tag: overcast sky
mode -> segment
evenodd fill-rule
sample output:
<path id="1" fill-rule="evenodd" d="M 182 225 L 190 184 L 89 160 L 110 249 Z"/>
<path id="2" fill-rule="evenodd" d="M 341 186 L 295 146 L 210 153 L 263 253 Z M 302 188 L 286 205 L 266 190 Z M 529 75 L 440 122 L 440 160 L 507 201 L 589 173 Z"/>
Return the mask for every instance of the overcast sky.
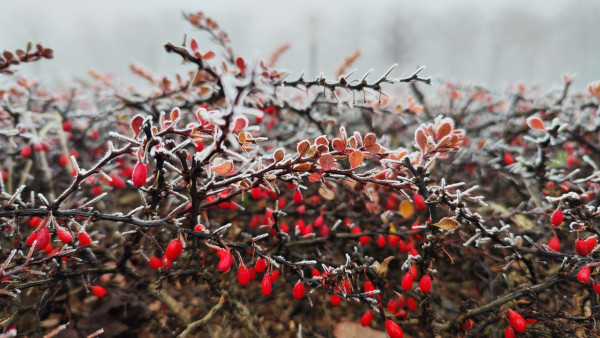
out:
<path id="1" fill-rule="evenodd" d="M 290 42 L 293 47 L 280 59 L 279 66 L 296 74 L 310 69 L 310 22 L 315 19 L 317 30 L 317 63 L 313 67 L 329 76 L 343 59 L 357 49 L 362 50 L 362 56 L 355 65 L 360 75 L 373 67 L 377 76 L 395 62 L 401 66 L 395 75 L 409 74 L 417 65 L 427 65 L 426 73 L 441 82 L 447 80 L 466 81 L 498 87 L 513 81 L 523 81 L 548 87 L 559 82 L 562 72 L 576 73 L 578 88 L 600 78 L 600 36 L 597 32 L 600 2 L 583 0 L 555 1 L 468 0 L 422 1 L 307 0 L 299 1 L 267 0 L 212 1 L 106 0 L 96 2 L 75 0 L 42 1 L 20 0 L 3 2 L 0 14 L 0 49 L 23 48 L 27 41 L 40 41 L 55 51 L 55 59 L 20 67 L 20 74 L 39 77 L 44 81 L 51 81 L 57 78 L 66 83 L 75 76 L 85 76 L 88 69 L 113 72 L 128 82 L 134 80 L 128 73 L 128 63 L 136 61 L 160 75 L 170 75 L 183 69 L 179 58 L 165 53 L 162 46 L 167 42 L 182 43 L 184 34 L 199 38 L 206 35 L 192 29 L 182 18 L 181 12 L 201 10 L 218 22 L 229 34 L 237 54 L 247 57 L 253 55 L 265 58 L 282 43 Z M 209 45 L 200 48 L 215 48 Z"/>

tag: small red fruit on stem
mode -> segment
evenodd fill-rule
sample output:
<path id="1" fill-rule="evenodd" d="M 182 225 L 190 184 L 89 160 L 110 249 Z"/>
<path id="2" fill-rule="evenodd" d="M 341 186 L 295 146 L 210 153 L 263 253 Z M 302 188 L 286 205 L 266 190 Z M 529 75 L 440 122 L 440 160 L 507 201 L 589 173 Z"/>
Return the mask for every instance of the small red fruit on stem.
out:
<path id="1" fill-rule="evenodd" d="M 587 244 L 585 240 L 581 239 L 577 239 L 575 243 L 576 252 L 581 256 L 584 257 L 589 253 Z"/>
<path id="2" fill-rule="evenodd" d="M 424 198 L 420 194 L 416 193 L 413 196 L 414 205 L 416 209 L 420 211 L 425 209 L 426 205 Z"/>
<path id="3" fill-rule="evenodd" d="M 266 267 L 266 261 L 261 257 L 259 257 L 256 262 L 255 264 L 255 268 L 256 272 L 261 273 L 265 271 Z"/>
<path id="4" fill-rule="evenodd" d="M 583 283 L 588 283 L 590 278 L 591 272 L 589 267 L 585 266 L 584 267 L 580 269 L 577 275 L 578 282 L 579 281 Z"/>
<path id="5" fill-rule="evenodd" d="M 339 295 L 335 294 L 331 294 L 330 301 L 332 306 L 336 307 L 340 305 L 341 301 L 341 297 Z"/>
<path id="6" fill-rule="evenodd" d="M 92 244 L 92 241 L 89 235 L 84 231 L 83 231 L 79 233 L 78 236 L 79 245 L 84 247 L 89 246 Z"/>
<path id="7" fill-rule="evenodd" d="M 180 239 L 177 238 L 172 240 L 167 247 L 165 251 L 165 257 L 171 261 L 175 260 L 179 258 L 181 254 L 183 249 L 183 245 Z"/>
<path id="8" fill-rule="evenodd" d="M 559 226 L 562 224 L 564 216 L 562 211 L 557 209 L 557 210 L 554 211 L 551 216 L 551 223 L 555 226 Z"/>
<path id="9" fill-rule="evenodd" d="M 517 332 L 522 333 L 526 331 L 526 323 L 524 319 L 520 314 L 515 311 L 511 309 L 509 309 L 509 319 L 512 326 Z"/>
<path id="10" fill-rule="evenodd" d="M 98 297 L 101 298 L 105 297 L 107 295 L 107 291 L 104 287 L 96 285 L 91 287 L 92 292 Z"/>
<path id="11" fill-rule="evenodd" d="M 504 337 L 507 338 L 515 338 L 516 336 L 514 329 L 509 325 L 507 325 L 505 329 Z"/>
<path id="12" fill-rule="evenodd" d="M 371 311 L 368 311 L 362 315 L 360 320 L 360 324 L 365 327 L 370 325 L 373 316 Z"/>
<path id="13" fill-rule="evenodd" d="M 263 295 L 267 296 L 270 295 L 272 290 L 271 281 L 270 275 L 267 272 L 263 277 L 261 285 L 261 290 L 263 294 Z"/>
<path id="14" fill-rule="evenodd" d="M 409 272 L 403 276 L 403 278 L 401 284 L 402 289 L 406 291 L 410 290 L 412 288 L 413 280 L 413 275 Z"/>
<path id="15" fill-rule="evenodd" d="M 302 299 L 305 293 L 305 287 L 303 283 L 299 280 L 296 284 L 293 289 L 293 297 L 296 299 Z"/>
<path id="16" fill-rule="evenodd" d="M 160 269 L 163 265 L 161 259 L 155 256 L 154 256 L 149 259 L 148 264 L 150 268 L 156 270 Z"/>
<path id="17" fill-rule="evenodd" d="M 228 250 L 222 249 L 220 249 L 219 252 L 220 260 L 218 264 L 218 270 L 221 272 L 225 273 L 229 271 L 233 263 L 233 258 L 231 254 Z"/>
<path id="18" fill-rule="evenodd" d="M 146 181 L 147 177 L 147 165 L 143 163 L 139 162 L 134 166 L 134 167 L 132 175 L 132 180 L 133 184 L 137 187 L 140 187 L 144 185 Z"/>
<path id="19" fill-rule="evenodd" d="M 66 230 L 62 228 L 58 228 L 57 233 L 57 235 L 62 242 L 66 244 L 70 243 L 73 239 L 72 235 Z"/>
<path id="20" fill-rule="evenodd" d="M 419 285 L 419 289 L 424 293 L 429 293 L 431 289 L 431 279 L 429 275 L 424 275 L 421 279 Z"/>
<path id="21" fill-rule="evenodd" d="M 295 190 L 293 194 L 293 199 L 294 203 L 298 204 L 302 203 L 303 199 L 303 197 L 300 191 L 301 190 Z"/>
<path id="22" fill-rule="evenodd" d="M 559 252 L 560 248 L 560 241 L 557 236 L 555 236 L 548 242 L 548 246 L 552 251 Z"/>
<path id="23" fill-rule="evenodd" d="M 242 263 L 239 268 L 238 271 L 238 276 L 237 274 L 239 284 L 243 286 L 247 285 L 250 281 L 250 275 L 248 270 L 246 266 Z"/>
<path id="24" fill-rule="evenodd" d="M 403 331 L 398 324 L 393 321 L 389 319 L 388 318 L 385 322 L 385 326 L 387 334 L 392 338 L 402 338 L 403 336 Z"/>

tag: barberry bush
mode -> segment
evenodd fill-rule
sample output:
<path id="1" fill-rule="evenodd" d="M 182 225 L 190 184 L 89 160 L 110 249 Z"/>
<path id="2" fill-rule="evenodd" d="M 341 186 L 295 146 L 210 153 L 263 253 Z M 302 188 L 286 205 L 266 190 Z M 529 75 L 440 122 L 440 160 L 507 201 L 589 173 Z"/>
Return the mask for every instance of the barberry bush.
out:
<path id="1" fill-rule="evenodd" d="M 321 336 L 376 335 L 429 337 L 484 336 L 588 336 L 598 332 L 600 284 L 598 244 L 600 212 L 600 118 L 597 114 L 600 84 L 590 84 L 587 93 L 571 93 L 572 78 L 564 75 L 561 87 L 545 91 L 519 83 L 500 93 L 464 83 L 442 83 L 430 98 L 421 90 L 432 83 L 421 68 L 401 76 L 395 66 L 377 77 L 368 72 L 361 77 L 349 68 L 358 56 L 346 59 L 335 76 L 310 78 L 287 73 L 276 65 L 287 44 L 263 60 L 237 55 L 226 34 L 214 20 L 199 12 L 184 15 L 195 31 L 182 45 L 166 43 L 165 51 L 190 68 L 187 73 L 161 77 L 134 63 L 130 69 L 148 84 L 129 88 L 106 74 L 90 71 L 91 82 L 82 81 L 62 90 L 17 75 L 21 63 L 53 57 L 53 51 L 38 44 L 36 50 L 5 52 L 0 60 L 0 71 L 16 80 L 0 90 L 0 324 L 4 336 Z M 200 45 L 199 35 L 207 35 L 214 44 Z"/>

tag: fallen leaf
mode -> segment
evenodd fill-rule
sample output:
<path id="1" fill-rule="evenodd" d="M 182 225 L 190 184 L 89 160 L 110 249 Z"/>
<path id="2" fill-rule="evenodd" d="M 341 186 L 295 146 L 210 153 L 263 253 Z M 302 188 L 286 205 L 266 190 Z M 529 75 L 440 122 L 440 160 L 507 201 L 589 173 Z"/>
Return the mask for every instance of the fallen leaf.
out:
<path id="1" fill-rule="evenodd" d="M 433 224 L 433 225 L 445 230 L 451 230 L 456 228 L 460 224 L 455 220 L 451 218 L 445 217 L 438 221 L 438 222 Z"/>

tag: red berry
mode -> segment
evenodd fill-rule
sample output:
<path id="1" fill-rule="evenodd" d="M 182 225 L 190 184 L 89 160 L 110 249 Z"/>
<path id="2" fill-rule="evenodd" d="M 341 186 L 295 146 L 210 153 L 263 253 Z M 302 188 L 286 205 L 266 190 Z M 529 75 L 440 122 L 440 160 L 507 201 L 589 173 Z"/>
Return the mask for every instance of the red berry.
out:
<path id="1" fill-rule="evenodd" d="M 67 155 L 61 155 L 59 158 L 59 165 L 63 167 L 65 167 L 67 164 L 69 159 Z"/>
<path id="2" fill-rule="evenodd" d="M 505 153 L 504 156 L 504 161 L 506 165 L 509 165 L 514 164 L 515 161 L 513 156 L 509 153 Z"/>
<path id="3" fill-rule="evenodd" d="M 251 189 L 251 197 L 256 200 L 260 199 L 262 194 L 261 193 L 261 189 L 259 187 L 255 187 Z"/>
<path id="4" fill-rule="evenodd" d="M 150 268 L 156 270 L 160 269 L 163 265 L 163 264 L 160 258 L 154 256 L 149 259 L 148 264 Z"/>
<path id="5" fill-rule="evenodd" d="M 314 224 L 314 226 L 318 228 L 322 226 L 324 222 L 324 217 L 321 215 L 320 215 L 315 219 Z"/>
<path id="6" fill-rule="evenodd" d="M 218 264 L 218 270 L 221 272 L 225 273 L 229 271 L 233 263 L 233 258 L 231 254 L 228 250 L 222 249 L 219 250 L 221 258 Z"/>
<path id="7" fill-rule="evenodd" d="M 375 290 L 375 288 L 372 282 L 370 281 L 366 281 L 364 284 L 364 291 L 365 293 L 370 292 Z M 375 295 L 371 294 L 370 297 L 372 297 Z"/>
<path id="8" fill-rule="evenodd" d="M 424 293 L 429 293 L 431 289 L 431 279 L 429 275 L 424 275 L 421 279 L 419 285 L 419 289 Z"/>
<path id="9" fill-rule="evenodd" d="M 401 284 L 402 289 L 406 291 L 410 290 L 412 287 L 413 281 L 413 277 L 412 273 L 408 272 L 403 277 Z"/>
<path id="10" fill-rule="evenodd" d="M 25 146 L 27 147 L 22 148 L 20 154 L 23 157 L 30 157 L 31 153 L 31 147 L 29 146 Z"/>
<path id="11" fill-rule="evenodd" d="M 399 325 L 393 321 L 389 319 L 388 318 L 385 322 L 385 326 L 387 334 L 392 338 L 402 338 L 403 336 L 403 332 Z"/>
<path id="12" fill-rule="evenodd" d="M 195 224 L 194 231 L 197 232 L 202 232 L 205 228 L 206 227 L 202 224 L 197 224 L 196 226 Z"/>
<path id="13" fill-rule="evenodd" d="M 413 311 L 417 308 L 417 301 L 413 298 L 408 298 L 407 301 L 406 300 L 408 310 Z"/>
<path id="14" fill-rule="evenodd" d="M 97 185 L 93 187 L 92 191 L 93 195 L 97 196 L 101 194 L 102 193 L 102 189 L 101 186 Z"/>
<path id="15" fill-rule="evenodd" d="M 394 299 L 390 299 L 388 302 L 387 307 L 390 312 L 395 313 L 398 308 L 398 304 Z"/>
<path id="16" fill-rule="evenodd" d="M 600 283 L 594 283 L 593 285 L 593 289 L 596 294 L 600 294 Z"/>
<path id="17" fill-rule="evenodd" d="M 35 216 L 28 221 L 28 224 L 30 227 L 37 228 L 42 222 L 43 221 L 42 218 Z"/>
<path id="18" fill-rule="evenodd" d="M 263 294 L 263 295 L 267 296 L 270 295 L 272 290 L 271 281 L 270 275 L 267 272 L 263 277 L 261 285 L 261 290 Z"/>
<path id="19" fill-rule="evenodd" d="M 134 167 L 132 175 L 132 180 L 133 184 L 137 187 L 140 187 L 144 185 L 146 181 L 147 177 L 147 165 L 143 163 L 139 162 L 134 166 Z"/>
<path id="20" fill-rule="evenodd" d="M 390 246 L 394 246 L 398 245 L 399 241 L 400 241 L 400 237 L 396 235 L 387 235 L 387 240 Z"/>
<path id="21" fill-rule="evenodd" d="M 96 285 L 97 286 L 92 286 L 91 290 L 97 297 L 102 298 L 106 296 L 107 295 L 107 291 L 104 287 Z"/>
<path id="22" fill-rule="evenodd" d="M 425 209 L 426 205 L 423 196 L 422 196 L 416 192 L 413 196 L 414 205 L 416 209 L 420 211 Z"/>
<path id="23" fill-rule="evenodd" d="M 71 131 L 73 126 L 71 121 L 69 120 L 67 120 L 62 123 L 62 130 L 66 132 L 67 132 Z"/>
<path id="24" fill-rule="evenodd" d="M 524 319 L 520 314 L 515 311 L 511 309 L 509 309 L 509 319 L 512 326 L 517 332 L 522 333 L 526 331 L 526 323 Z"/>
<path id="25" fill-rule="evenodd" d="M 58 228 L 57 233 L 57 235 L 62 242 L 66 244 L 70 243 L 73 239 L 72 235 L 66 230 L 62 228 Z"/>
<path id="26" fill-rule="evenodd" d="M 119 176 L 112 174 L 114 175 L 110 175 L 112 182 L 109 183 L 109 185 L 113 186 L 120 189 L 120 188 L 124 188 L 126 185 L 126 184 Z"/>
<path id="27" fill-rule="evenodd" d="M 576 252 L 581 256 L 586 257 L 589 252 L 587 244 L 585 240 L 581 239 L 577 239 L 575 244 Z"/>
<path id="28" fill-rule="evenodd" d="M 88 232 L 83 231 L 78 234 L 78 237 L 79 245 L 84 247 L 92 244 L 92 241 L 90 237 L 87 233 Z"/>
<path id="29" fill-rule="evenodd" d="M 382 248 L 386 246 L 387 242 L 384 235 L 379 235 L 377 238 L 376 243 L 378 247 Z"/>
<path id="30" fill-rule="evenodd" d="M 585 283 L 589 282 L 591 272 L 589 268 L 590 267 L 584 266 L 586 267 L 581 268 L 578 273 L 577 276 L 578 281 Z"/>
<path id="31" fill-rule="evenodd" d="M 37 240 L 35 247 L 35 248 L 40 249 L 40 250 L 45 248 L 49 243 L 50 239 L 49 230 L 45 227 L 43 227 L 37 231 L 37 235 L 34 240 Z"/>
<path id="32" fill-rule="evenodd" d="M 293 201 L 297 204 L 298 204 L 302 203 L 303 197 L 300 191 L 301 190 L 295 190 L 293 194 Z"/>
<path id="33" fill-rule="evenodd" d="M 359 243 L 363 246 L 367 246 L 371 239 L 370 236 L 362 236 L 360 237 L 359 238 Z"/>
<path id="34" fill-rule="evenodd" d="M 559 226 L 562 224 L 563 220 L 563 213 L 562 211 L 557 209 L 557 210 L 554 211 L 551 216 L 551 223 L 555 226 Z"/>
<path id="35" fill-rule="evenodd" d="M 273 271 L 272 269 L 270 276 L 271 274 L 271 282 L 275 282 L 277 279 L 279 275 L 279 271 L 278 269 L 274 269 Z"/>
<path id="36" fill-rule="evenodd" d="M 278 202 L 278 209 L 280 210 L 284 209 L 286 205 L 286 201 L 284 197 L 279 197 Z"/>
<path id="37" fill-rule="evenodd" d="M 250 267 L 248 270 L 249 276 L 249 280 L 251 281 L 255 280 L 256 276 L 256 272 L 255 267 Z"/>
<path id="38" fill-rule="evenodd" d="M 302 233 L 302 236 L 306 236 L 314 232 L 314 230 L 311 224 L 310 224 L 306 226 L 302 229 L 301 235 Z"/>
<path id="39" fill-rule="evenodd" d="M 299 280 L 296 284 L 293 289 L 293 297 L 296 299 L 302 299 L 305 293 L 305 287 L 303 283 Z"/>
<path id="40" fill-rule="evenodd" d="M 324 237 L 328 236 L 330 232 L 330 230 L 329 226 L 325 225 L 321 227 L 319 231 L 319 236 Z"/>
<path id="41" fill-rule="evenodd" d="M 247 285 L 250 281 L 250 275 L 248 270 L 245 265 L 242 264 L 238 270 L 238 276 L 237 274 L 239 284 L 243 286 Z"/>
<path id="42" fill-rule="evenodd" d="M 558 239 L 559 238 L 555 236 L 548 242 L 548 246 L 552 251 L 559 252 L 560 248 L 560 240 Z"/>
<path id="43" fill-rule="evenodd" d="M 331 294 L 330 301 L 332 306 L 336 307 L 340 305 L 341 301 L 341 297 L 339 295 L 335 294 Z"/>
<path id="44" fill-rule="evenodd" d="M 48 243 L 43 249 L 46 253 L 51 254 L 54 249 L 51 244 L 52 243 Z"/>
<path id="45" fill-rule="evenodd" d="M 183 245 L 180 239 L 177 238 L 172 240 L 167 247 L 165 251 L 165 257 L 172 261 L 177 259 L 179 258 L 181 254 L 183 249 Z"/>
<path id="46" fill-rule="evenodd" d="M 509 325 L 507 325 L 505 329 L 504 337 L 507 338 L 515 338 L 516 336 L 516 334 L 513 328 Z"/>
<path id="47" fill-rule="evenodd" d="M 261 273 L 265 271 L 267 265 L 265 260 L 261 257 L 259 257 L 256 262 L 255 264 L 255 268 L 256 272 Z"/>
<path id="48" fill-rule="evenodd" d="M 363 326 L 369 326 L 372 320 L 372 312 L 370 311 L 368 311 L 364 314 L 363 314 L 360 320 L 360 324 Z"/>
<path id="49" fill-rule="evenodd" d="M 468 319 L 462 324 L 461 329 L 464 331 L 472 329 L 474 325 L 474 323 L 472 319 Z"/>
<path id="50" fill-rule="evenodd" d="M 198 140 L 195 143 L 195 150 L 198 152 L 202 151 L 204 148 L 204 143 L 202 141 Z"/>
<path id="51" fill-rule="evenodd" d="M 597 237 L 595 236 L 594 236 L 587 238 L 585 241 L 587 248 L 587 252 L 590 253 L 591 253 L 596 246 L 597 244 Z"/>

